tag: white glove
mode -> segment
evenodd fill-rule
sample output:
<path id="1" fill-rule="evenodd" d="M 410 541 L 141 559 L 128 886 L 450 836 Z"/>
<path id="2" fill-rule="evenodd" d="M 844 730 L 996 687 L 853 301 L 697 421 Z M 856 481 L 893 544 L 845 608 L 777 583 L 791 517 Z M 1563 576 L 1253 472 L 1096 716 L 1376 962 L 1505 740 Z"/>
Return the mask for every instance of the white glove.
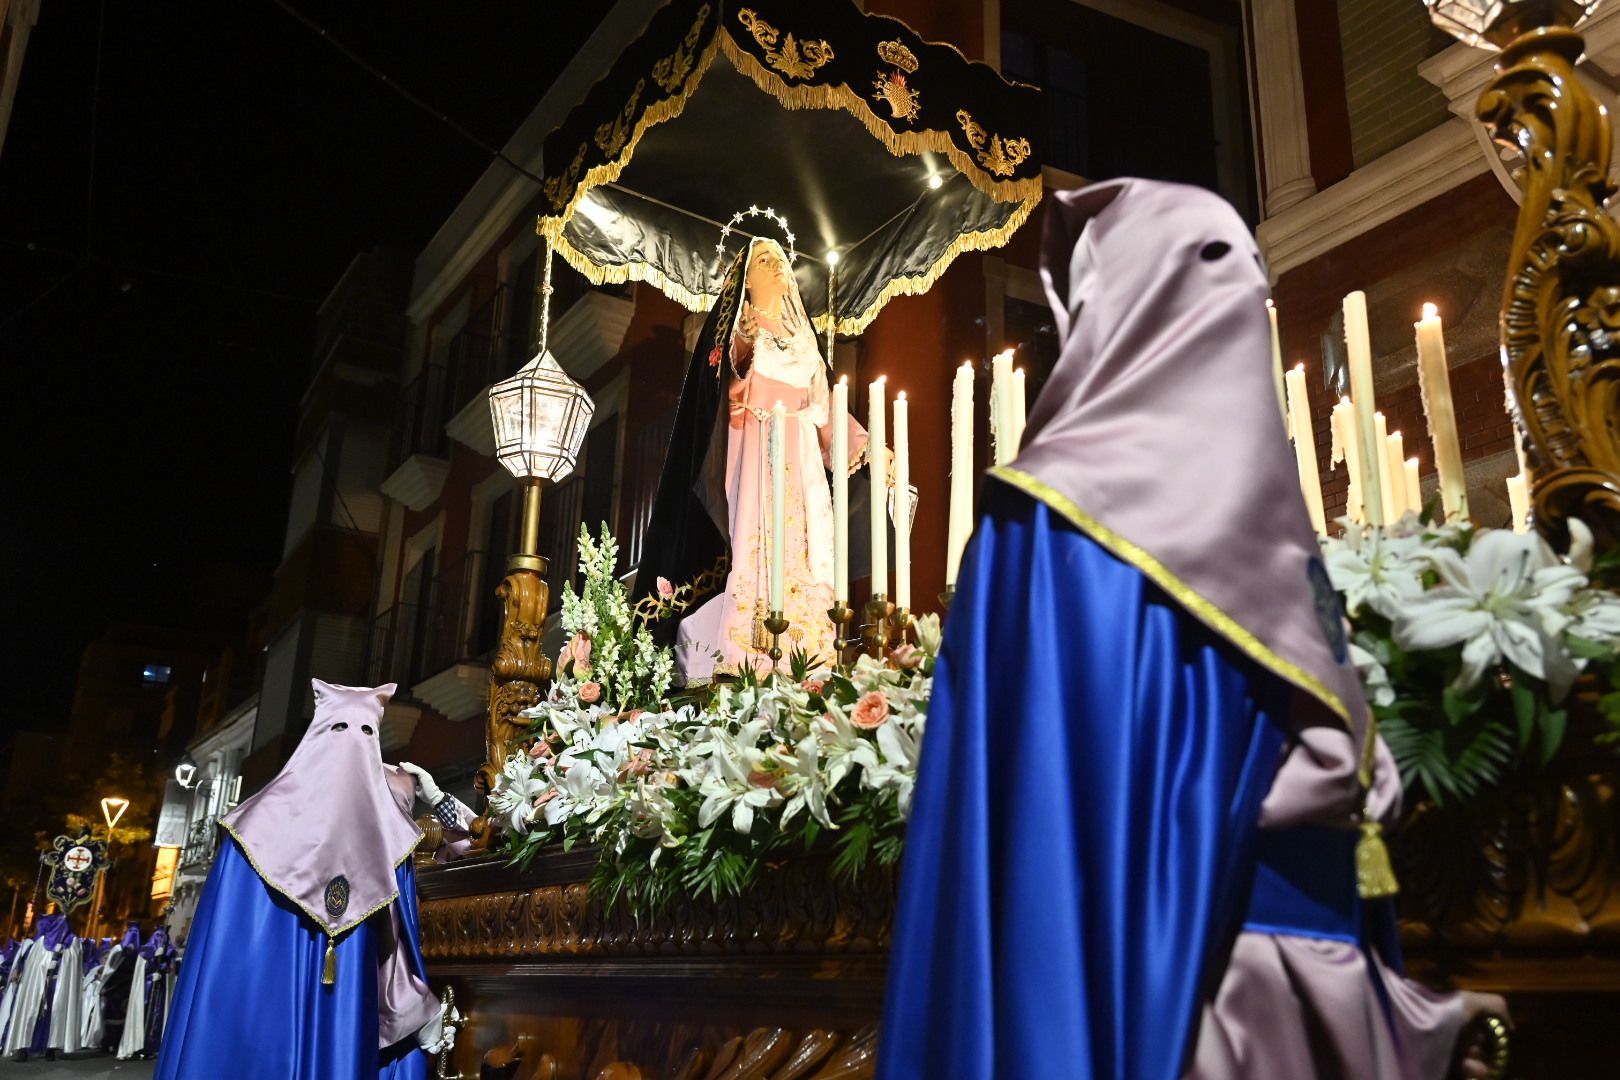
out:
<path id="1" fill-rule="evenodd" d="M 459 1013 L 451 1011 L 448 1005 L 441 1004 L 439 1012 L 417 1032 L 418 1042 L 424 1051 L 430 1054 L 438 1054 L 454 1048 L 457 1029 L 455 1022 L 461 1019 Z"/>
<path id="2" fill-rule="evenodd" d="M 416 780 L 418 797 L 430 807 L 436 807 L 445 795 L 437 785 L 430 773 L 421 767 L 409 762 L 401 761 L 398 767 L 402 770 L 412 775 Z"/>

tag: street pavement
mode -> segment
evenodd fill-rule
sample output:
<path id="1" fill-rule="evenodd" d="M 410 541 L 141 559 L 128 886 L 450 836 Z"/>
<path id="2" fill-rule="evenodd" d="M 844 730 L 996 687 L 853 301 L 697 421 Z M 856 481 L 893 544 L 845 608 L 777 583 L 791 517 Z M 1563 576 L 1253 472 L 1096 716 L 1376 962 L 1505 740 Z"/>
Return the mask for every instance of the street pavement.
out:
<path id="1" fill-rule="evenodd" d="M 50 1061 L 41 1058 L 19 1063 L 10 1059 L 0 1060 L 0 1078 L 7 1080 L 70 1080 L 70 1078 L 115 1077 L 119 1080 L 147 1080 L 152 1077 L 155 1065 L 154 1061 L 118 1061 L 111 1054 L 85 1053 Z"/>

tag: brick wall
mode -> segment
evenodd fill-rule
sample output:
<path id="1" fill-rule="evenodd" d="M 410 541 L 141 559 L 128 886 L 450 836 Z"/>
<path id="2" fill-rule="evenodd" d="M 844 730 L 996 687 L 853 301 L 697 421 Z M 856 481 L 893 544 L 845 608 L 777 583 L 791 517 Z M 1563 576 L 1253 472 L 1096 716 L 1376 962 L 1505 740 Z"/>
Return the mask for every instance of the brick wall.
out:
<path id="1" fill-rule="evenodd" d="M 1416 66 L 1449 40 L 1433 28 L 1421 3 L 1416 0 L 1338 0 L 1339 25 L 1354 165 L 1360 167 L 1435 127 L 1450 116 L 1444 95 L 1419 75 Z M 1301 26 L 1302 38 L 1310 28 Z"/>

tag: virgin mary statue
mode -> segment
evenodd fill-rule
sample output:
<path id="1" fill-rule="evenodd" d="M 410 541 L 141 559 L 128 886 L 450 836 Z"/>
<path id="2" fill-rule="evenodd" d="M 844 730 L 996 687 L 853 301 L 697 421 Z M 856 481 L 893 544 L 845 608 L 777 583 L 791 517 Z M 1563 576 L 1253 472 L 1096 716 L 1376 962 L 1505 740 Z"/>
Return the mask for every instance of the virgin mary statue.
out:
<path id="1" fill-rule="evenodd" d="M 660 597 L 661 631 L 676 644 L 678 667 L 688 683 L 770 665 L 763 622 L 767 615 L 772 510 L 767 489 L 769 429 L 773 406 L 784 405 L 785 510 L 784 613 L 791 625 L 782 646 L 829 662 L 833 657 L 833 626 L 826 615 L 833 602 L 833 512 L 828 469 L 854 470 L 865 457 L 866 431 L 850 419 L 847 461 L 832 462 L 827 366 L 784 250 L 773 240 L 756 238 L 731 262 L 719 300 L 704 324 L 689 365 L 647 534 L 647 551 L 637 575 L 637 597 Z"/>

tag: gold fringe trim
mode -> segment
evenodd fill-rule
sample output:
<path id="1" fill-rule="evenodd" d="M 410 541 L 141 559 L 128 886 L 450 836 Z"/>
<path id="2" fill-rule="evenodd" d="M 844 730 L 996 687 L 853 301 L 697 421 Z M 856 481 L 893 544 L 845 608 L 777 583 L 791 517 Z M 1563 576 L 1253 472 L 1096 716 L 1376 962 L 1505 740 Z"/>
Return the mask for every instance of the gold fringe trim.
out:
<path id="1" fill-rule="evenodd" d="M 1145 550 L 1111 530 L 1064 495 L 1028 474 L 1006 465 L 989 470 L 990 475 L 1041 501 L 1062 515 L 1117 557 L 1140 571 L 1196 617 L 1236 646 L 1257 663 L 1309 693 L 1337 715 L 1351 728 L 1350 714 L 1343 702 L 1318 679 L 1294 663 L 1278 655 L 1237 621 L 1172 573 Z"/>
<path id="2" fill-rule="evenodd" d="M 972 185 L 996 201 L 1022 203 L 1001 227 L 959 235 L 925 273 L 890 280 L 866 309 L 837 321 L 837 333 L 849 336 L 861 335 L 890 300 L 899 295 L 920 295 L 932 287 L 960 254 L 999 248 L 1023 225 L 1045 191 L 1040 177 L 1000 182 L 986 175 L 973 159 L 956 147 L 948 133 L 936 131 L 894 132 L 870 107 L 864 98 L 844 86 L 790 86 L 737 44 L 722 25 L 696 61 L 681 91 L 650 106 L 640 117 L 617 159 L 587 169 L 566 205 L 557 213 L 540 215 L 536 229 L 572 267 L 594 285 L 646 282 L 690 311 L 703 312 L 713 307 L 718 295 L 692 291 L 649 263 L 635 261 L 615 266 L 599 266 L 568 242 L 563 232 L 582 198 L 593 188 L 618 180 L 648 129 L 679 116 L 719 52 L 764 91 L 790 109 L 842 109 L 856 118 L 896 157 L 929 152 L 944 153 Z M 831 313 L 813 321 L 818 331 L 825 334 Z"/>
<path id="3" fill-rule="evenodd" d="M 1360 897 L 1367 899 L 1383 899 L 1398 895 L 1399 887 L 1387 847 L 1383 838 L 1381 825 L 1375 821 L 1364 820 L 1360 824 L 1361 836 L 1357 842 L 1355 854 L 1358 890 Z"/>
<path id="4" fill-rule="evenodd" d="M 229 823 L 221 820 L 217 823 L 234 838 L 253 869 L 268 886 L 280 893 L 303 911 L 327 933 L 329 939 L 342 934 L 389 905 L 400 895 L 397 888 L 388 897 L 357 917 L 335 928 L 329 928 L 327 920 L 305 904 L 289 889 L 271 878 L 258 863 L 246 842 Z M 417 835 L 410 848 L 392 864 L 395 871 L 411 856 L 425 834 L 418 828 Z"/>
<path id="5" fill-rule="evenodd" d="M 843 84 L 806 84 L 791 85 L 762 65 L 754 55 L 736 43 L 723 25 L 715 35 L 720 48 L 736 69 L 788 109 L 841 109 L 853 116 L 867 128 L 868 132 L 896 157 L 915 156 L 927 152 L 942 153 L 982 192 L 998 202 L 1039 201 L 1043 190 L 1043 180 L 1038 176 L 1017 180 L 997 180 L 983 169 L 976 160 L 956 146 L 949 133 L 935 130 L 896 132 L 874 111 L 866 98 Z"/>

